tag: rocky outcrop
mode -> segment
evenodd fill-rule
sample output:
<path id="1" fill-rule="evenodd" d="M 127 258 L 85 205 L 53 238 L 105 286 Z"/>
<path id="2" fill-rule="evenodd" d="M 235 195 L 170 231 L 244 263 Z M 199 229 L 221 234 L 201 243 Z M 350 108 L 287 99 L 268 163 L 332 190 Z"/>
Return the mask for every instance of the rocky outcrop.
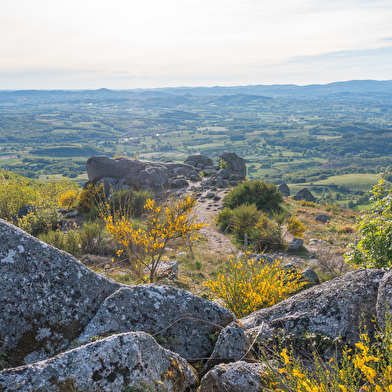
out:
<path id="1" fill-rule="evenodd" d="M 204 169 L 206 167 L 213 166 L 213 161 L 209 158 L 205 156 L 199 154 L 195 154 L 190 156 L 184 161 L 184 164 L 187 164 L 196 167 L 200 169 Z"/>
<path id="2" fill-rule="evenodd" d="M 284 183 L 283 183 L 278 186 L 277 190 L 282 193 L 284 197 L 286 197 L 290 196 L 290 191 L 288 185 Z"/>
<path id="3" fill-rule="evenodd" d="M 224 160 L 227 166 L 228 170 L 238 175 L 243 178 L 247 177 L 246 176 L 246 161 L 242 158 L 238 157 L 236 153 L 230 152 L 224 152 L 220 154 L 219 160 Z"/>
<path id="4" fill-rule="evenodd" d="M 287 250 L 291 251 L 295 251 L 300 249 L 303 245 L 304 242 L 303 239 L 299 238 L 294 238 L 289 244 L 287 248 Z"/>
<path id="5" fill-rule="evenodd" d="M 0 372 L 0 391 L 38 391 L 45 392 L 82 391 L 121 392 L 130 390 L 135 391 L 148 390 L 160 392 L 169 391 L 184 391 L 191 385 L 195 384 L 197 380 L 193 370 L 182 357 L 172 352 L 164 349 L 148 334 L 141 332 L 132 332 L 113 336 L 58 355 L 51 359 L 26 366 L 11 369 Z"/>
<path id="6" fill-rule="evenodd" d="M 266 371 L 266 367 L 259 363 L 248 363 L 243 361 L 240 361 L 228 364 L 223 364 L 216 366 L 206 374 L 202 380 L 199 392 L 260 392 L 264 390 L 263 375 Z"/>
<path id="7" fill-rule="evenodd" d="M 386 271 L 372 269 L 354 271 L 342 276 L 313 287 L 271 307 L 257 311 L 241 320 L 242 326 L 248 335 L 260 333 L 262 337 L 268 337 L 273 329 L 282 329 L 286 332 L 319 332 L 334 338 L 341 336 L 344 342 L 353 344 L 359 340 L 359 324 L 365 324 L 370 334 L 374 331 L 372 320 L 376 307 L 379 284 Z"/>
<path id="8" fill-rule="evenodd" d="M 319 214 L 315 217 L 315 221 L 323 222 L 324 223 L 328 222 L 331 218 L 327 215 L 323 214 Z"/>
<path id="9" fill-rule="evenodd" d="M 293 199 L 298 201 L 303 200 L 315 203 L 316 201 L 316 200 L 310 191 L 306 188 L 303 188 L 299 190 L 295 196 L 293 196 Z"/>
<path id="10" fill-rule="evenodd" d="M 221 306 L 185 291 L 173 287 L 156 284 L 146 284 L 129 287 L 123 287 L 107 298 L 101 306 L 93 319 L 77 339 L 79 343 L 89 342 L 92 337 L 116 332 L 143 331 L 154 334 L 162 346 L 179 354 L 190 362 L 207 356 L 213 351 L 213 345 L 209 339 L 209 335 L 216 333 L 235 320 L 233 313 L 227 309 Z"/>
<path id="11" fill-rule="evenodd" d="M 11 224 L 0 219 L 0 351 L 7 353 L 7 360 L 13 367 L 48 358 L 67 346 L 78 336 L 93 317 L 103 301 L 121 286 L 105 277 L 94 273 L 70 255 L 40 241 Z"/>
<path id="12" fill-rule="evenodd" d="M 381 280 L 378 292 L 377 305 L 377 317 L 379 325 L 383 328 L 385 328 L 385 324 L 388 317 L 391 317 L 392 313 L 392 269 L 388 270 Z"/>

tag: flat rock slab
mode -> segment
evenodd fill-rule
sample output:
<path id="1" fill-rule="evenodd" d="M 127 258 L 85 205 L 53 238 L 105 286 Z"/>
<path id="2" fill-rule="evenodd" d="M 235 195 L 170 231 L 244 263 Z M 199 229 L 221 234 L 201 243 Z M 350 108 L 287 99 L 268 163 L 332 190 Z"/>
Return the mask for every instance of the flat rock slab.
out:
<path id="1" fill-rule="evenodd" d="M 176 354 L 163 348 L 148 334 L 141 332 L 135 332 L 117 335 L 62 353 L 51 359 L 20 367 L 6 370 L 0 372 L 0 391 L 20 391 L 61 392 L 65 391 L 102 392 L 122 392 L 126 390 L 139 391 L 176 391 L 180 392 L 198 381 L 192 369 L 183 358 Z"/>
<path id="2" fill-rule="evenodd" d="M 212 351 L 211 334 L 218 332 L 236 319 L 232 312 L 221 306 L 192 294 L 184 290 L 158 284 L 144 284 L 120 289 L 106 299 L 91 322 L 77 339 L 80 344 L 89 342 L 92 337 L 118 332 L 143 331 L 152 334 L 156 334 L 161 331 L 156 337 L 159 343 L 164 347 L 176 352 L 189 361 L 193 361 L 208 356 Z"/>
<path id="3" fill-rule="evenodd" d="M 91 271 L 72 256 L 40 241 L 11 224 L 0 219 L 0 352 L 6 352 L 9 365 L 18 366 L 48 358 L 66 347 L 78 336 L 93 317 L 103 301 L 121 286 L 113 281 Z"/>
<path id="4" fill-rule="evenodd" d="M 374 269 L 365 269 L 351 272 L 311 288 L 293 296 L 286 300 L 271 307 L 257 311 L 242 319 L 242 327 L 248 335 L 254 333 L 260 333 L 262 337 L 268 337 L 268 333 L 274 329 L 282 329 L 287 332 L 298 332 L 305 331 L 322 333 L 334 338 L 341 336 L 345 342 L 353 344 L 359 340 L 359 327 L 361 323 L 366 325 L 371 336 L 374 330 L 372 320 L 376 312 L 376 307 L 379 284 L 386 271 Z"/>

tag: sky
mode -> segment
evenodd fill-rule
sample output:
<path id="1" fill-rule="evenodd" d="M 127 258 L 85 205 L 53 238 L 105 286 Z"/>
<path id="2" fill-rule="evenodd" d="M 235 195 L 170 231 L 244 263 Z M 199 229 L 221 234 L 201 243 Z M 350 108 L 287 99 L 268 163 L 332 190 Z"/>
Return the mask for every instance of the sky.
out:
<path id="1" fill-rule="evenodd" d="M 37 89 L 96 89 L 100 88 L 121 89 L 191 86 L 225 86 L 290 83 L 299 85 L 318 84 L 357 79 L 392 80 L 392 0 L 109 0 L 0 0 L 0 90 Z"/>

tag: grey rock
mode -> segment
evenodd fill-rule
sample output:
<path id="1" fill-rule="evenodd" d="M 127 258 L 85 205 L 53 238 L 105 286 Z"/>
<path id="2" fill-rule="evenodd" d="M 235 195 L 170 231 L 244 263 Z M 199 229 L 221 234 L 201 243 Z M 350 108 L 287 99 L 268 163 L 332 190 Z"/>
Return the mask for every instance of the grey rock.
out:
<path id="1" fill-rule="evenodd" d="M 304 281 L 308 282 L 309 284 L 314 285 L 320 284 L 320 280 L 317 274 L 313 269 L 309 268 L 308 268 L 301 272 L 301 279 Z"/>
<path id="2" fill-rule="evenodd" d="M 168 260 L 166 261 L 160 261 L 155 272 L 156 274 L 156 278 L 160 279 L 168 277 L 174 279 L 178 279 L 178 261 L 176 260 Z M 143 272 L 145 275 L 149 275 L 151 270 L 152 265 L 150 263 L 149 268 L 144 268 Z"/>
<path id="3" fill-rule="evenodd" d="M 303 246 L 303 239 L 299 238 L 294 238 L 289 244 L 287 249 L 291 251 L 295 251 L 299 249 Z"/>
<path id="4" fill-rule="evenodd" d="M 189 361 L 208 356 L 213 347 L 207 336 L 220 330 L 215 324 L 223 328 L 231 322 L 235 320 L 235 316 L 229 310 L 190 293 L 173 287 L 156 284 L 147 284 L 137 286 L 122 288 L 106 299 L 96 314 L 94 318 L 77 339 L 81 343 L 87 343 L 91 337 L 113 332 L 144 331 L 154 335 L 162 331 L 157 337 L 164 347 L 178 353 Z"/>
<path id="5" fill-rule="evenodd" d="M 323 214 L 319 214 L 315 217 L 315 221 L 318 221 L 326 223 L 327 222 L 331 219 L 328 215 Z"/>
<path id="6" fill-rule="evenodd" d="M 223 329 L 219 335 L 218 339 L 211 357 L 204 366 L 203 373 L 205 373 L 215 366 L 221 363 L 226 363 L 235 362 L 240 360 L 247 356 L 250 346 L 248 339 L 242 329 L 237 323 L 233 322 Z"/>
<path id="7" fill-rule="evenodd" d="M 386 318 L 392 315 L 392 269 L 389 269 L 385 274 L 380 283 L 378 292 L 377 305 L 377 317 L 379 325 L 383 328 L 385 327 Z"/>
<path id="8" fill-rule="evenodd" d="M 316 200 L 310 191 L 306 188 L 303 188 L 299 190 L 295 196 L 293 196 L 293 200 L 298 200 L 296 201 L 304 200 L 310 202 L 316 202 Z"/>
<path id="9" fill-rule="evenodd" d="M 186 164 L 197 167 L 204 168 L 207 166 L 208 167 L 213 165 L 213 161 L 209 158 L 205 156 L 199 154 L 195 154 L 190 156 L 183 162 Z"/>
<path id="10" fill-rule="evenodd" d="M 248 336 L 259 332 L 263 335 L 268 335 L 268 331 L 280 328 L 287 332 L 296 332 L 300 333 L 304 331 L 323 333 L 333 338 L 341 336 L 344 342 L 353 344 L 359 340 L 359 324 L 365 324 L 371 336 L 374 331 L 372 320 L 375 313 L 379 284 L 386 271 L 372 269 L 354 271 L 301 292 L 271 307 L 257 311 L 240 320 L 242 327 Z"/>
<path id="11" fill-rule="evenodd" d="M 244 178 L 246 177 L 246 161 L 242 158 L 238 157 L 234 152 L 229 152 L 225 151 L 227 152 L 222 152 L 220 155 L 219 160 L 223 159 L 226 163 L 228 168 L 228 170 L 237 174 L 241 177 Z"/>
<path id="12" fill-rule="evenodd" d="M 194 182 L 202 180 L 201 179 L 201 177 L 199 175 L 195 174 L 191 174 L 189 177 L 189 180 Z"/>
<path id="13" fill-rule="evenodd" d="M 40 391 L 44 392 L 83 391 L 122 392 L 127 388 L 134 390 L 148 390 L 160 392 L 169 390 L 184 391 L 191 385 L 198 381 L 192 369 L 183 358 L 176 354 L 164 349 L 148 334 L 141 332 L 132 332 L 114 336 L 65 352 L 45 361 L 0 372 L 0 390 L 9 391 Z"/>
<path id="14" fill-rule="evenodd" d="M 176 188 L 185 187 L 189 185 L 188 181 L 184 179 L 176 179 L 170 182 L 170 185 L 172 188 Z"/>
<path id="15" fill-rule="evenodd" d="M 217 177 L 216 178 L 216 186 L 219 188 L 223 188 L 225 186 L 225 182 L 223 178 L 219 176 Z"/>
<path id="16" fill-rule="evenodd" d="M 202 380 L 199 392 L 260 392 L 264 390 L 262 376 L 266 369 L 261 363 L 248 363 L 244 361 L 239 361 L 228 364 L 223 364 L 216 366 L 205 375 Z"/>
<path id="17" fill-rule="evenodd" d="M 5 352 L 10 365 L 17 366 L 48 358 L 68 346 L 81 332 L 94 316 L 103 301 L 121 285 L 91 271 L 72 256 L 40 241 L 7 222 L 0 219 L 0 351 Z"/>
<path id="18" fill-rule="evenodd" d="M 230 176 L 230 172 L 228 170 L 222 169 L 218 171 L 217 170 L 216 175 L 222 177 L 224 179 L 228 179 Z"/>
<path id="19" fill-rule="evenodd" d="M 283 183 L 278 186 L 277 190 L 282 193 L 284 197 L 286 197 L 290 196 L 290 191 L 288 185 L 284 183 Z"/>
<path id="20" fill-rule="evenodd" d="M 153 187 L 160 187 L 167 184 L 171 175 L 170 171 L 162 165 L 159 167 L 148 167 L 138 173 L 137 179 L 141 185 L 145 185 Z"/>
<path id="21" fill-rule="evenodd" d="M 166 163 L 165 166 L 172 174 L 172 176 L 184 176 L 188 178 L 189 176 L 194 175 L 198 175 L 198 171 L 192 166 L 184 163 Z"/>

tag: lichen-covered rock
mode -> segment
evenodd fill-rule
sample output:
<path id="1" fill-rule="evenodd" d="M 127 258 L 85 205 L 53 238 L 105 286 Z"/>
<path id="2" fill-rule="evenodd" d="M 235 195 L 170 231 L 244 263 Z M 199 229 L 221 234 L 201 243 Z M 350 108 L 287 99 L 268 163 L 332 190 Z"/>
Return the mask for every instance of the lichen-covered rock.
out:
<path id="1" fill-rule="evenodd" d="M 359 338 L 359 327 L 361 323 L 366 325 L 370 334 L 374 331 L 372 319 L 376 311 L 377 295 L 380 282 L 386 271 L 370 269 L 357 270 L 318 285 L 293 296 L 286 300 L 271 307 L 257 311 L 242 319 L 242 327 L 248 336 L 252 334 L 261 332 L 263 336 L 267 336 L 269 331 L 276 329 L 282 329 L 287 332 L 320 332 L 333 338 L 341 336 L 343 341 L 351 344 L 357 342 Z"/>
<path id="2" fill-rule="evenodd" d="M 319 214 L 315 217 L 315 221 L 319 221 L 324 223 L 328 222 L 331 218 L 327 215 L 323 214 Z"/>
<path id="3" fill-rule="evenodd" d="M 160 261 L 157 266 L 155 273 L 156 278 L 160 279 L 169 277 L 170 278 L 174 279 L 178 279 L 178 261 L 176 260 L 169 260 L 165 261 Z M 142 273 L 149 276 L 151 269 L 152 265 L 150 263 L 149 268 L 145 268 Z"/>
<path id="4" fill-rule="evenodd" d="M 239 361 L 228 364 L 221 364 L 216 366 L 205 375 L 202 380 L 199 392 L 260 392 L 264 390 L 263 385 L 263 375 L 266 371 L 265 366 L 259 363 L 248 363 L 243 361 Z"/>
<path id="5" fill-rule="evenodd" d="M 113 332 L 144 331 L 151 334 L 155 334 L 159 342 L 165 347 L 179 354 L 189 361 L 208 356 L 212 352 L 213 346 L 210 340 L 210 335 L 215 333 L 236 319 L 233 313 L 227 309 L 183 290 L 158 284 L 146 284 L 137 286 L 122 288 L 106 299 L 91 322 L 77 339 L 81 343 L 87 343 L 91 337 Z"/>
<path id="6" fill-rule="evenodd" d="M 289 244 L 287 248 L 287 249 L 291 251 L 295 251 L 299 249 L 303 246 L 303 239 L 299 238 L 294 238 Z"/>
<path id="7" fill-rule="evenodd" d="M 302 280 L 309 283 L 311 285 L 315 285 L 320 284 L 320 280 L 317 274 L 313 269 L 309 268 L 308 268 L 301 272 L 301 280 Z"/>
<path id="8" fill-rule="evenodd" d="M 211 166 L 213 165 L 213 161 L 209 158 L 205 156 L 199 154 L 195 154 L 190 156 L 183 162 L 186 164 L 196 167 L 202 168 L 202 169 L 207 166 Z"/>
<path id="9" fill-rule="evenodd" d="M 94 273 L 70 255 L 42 242 L 9 223 L 0 219 L 0 351 L 7 353 L 7 360 L 13 367 L 48 358 L 69 345 L 81 332 L 93 317 L 101 304 L 106 298 L 121 286 L 105 277 Z"/>
<path id="10" fill-rule="evenodd" d="M 278 186 L 277 190 L 282 193 L 284 197 L 286 197 L 290 196 L 290 191 L 288 185 L 284 183 L 283 183 Z"/>
<path id="11" fill-rule="evenodd" d="M 296 201 L 304 200 L 310 202 L 316 202 L 316 200 L 311 192 L 306 188 L 303 188 L 299 190 L 295 196 L 293 196 L 293 200 L 298 200 Z"/>
<path id="12" fill-rule="evenodd" d="M 154 187 L 160 187 L 164 185 L 168 184 L 169 180 L 171 177 L 171 173 L 167 168 L 162 165 L 158 167 L 146 167 L 146 169 L 142 170 L 138 173 L 137 179 L 139 183 L 143 186 Z"/>
<path id="13" fill-rule="evenodd" d="M 392 315 L 392 269 L 388 270 L 381 280 L 378 292 L 377 305 L 377 317 L 379 325 L 383 328 L 385 328 L 386 317 L 389 315 Z"/>
<path id="14" fill-rule="evenodd" d="M 220 155 L 219 160 L 223 159 L 226 162 L 228 170 L 229 170 L 237 174 L 242 178 L 246 178 L 246 161 L 242 158 L 238 157 L 234 152 L 229 152 L 225 151 L 227 152 L 222 152 Z"/>
<path id="15" fill-rule="evenodd" d="M 50 359 L 26 366 L 0 371 L 0 391 L 37 391 L 46 392 L 81 391 L 122 392 L 126 390 L 144 391 L 145 390 L 161 392 L 166 391 L 184 391 L 188 387 L 198 381 L 192 369 L 183 358 L 176 354 L 163 348 L 148 334 L 141 332 L 134 332 L 112 336 L 60 354 Z"/>
<path id="16" fill-rule="evenodd" d="M 203 372 L 205 373 L 215 366 L 221 363 L 227 363 L 239 361 L 247 356 L 250 347 L 250 343 L 243 330 L 237 323 L 233 322 L 224 329 L 220 333 L 212 354 L 204 367 Z"/>

